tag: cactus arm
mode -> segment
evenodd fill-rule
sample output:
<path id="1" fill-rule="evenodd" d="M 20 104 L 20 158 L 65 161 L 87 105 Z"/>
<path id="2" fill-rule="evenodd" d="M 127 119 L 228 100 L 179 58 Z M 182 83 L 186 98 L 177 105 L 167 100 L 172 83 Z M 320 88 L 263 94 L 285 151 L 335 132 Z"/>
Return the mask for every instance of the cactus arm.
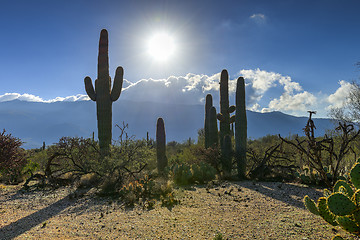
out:
<path id="1" fill-rule="evenodd" d="M 85 89 L 87 93 L 91 100 L 96 101 L 96 94 L 90 77 L 86 76 L 88 77 L 85 77 L 84 81 L 85 85 Z"/>
<path id="2" fill-rule="evenodd" d="M 228 113 L 233 113 L 236 109 L 237 108 L 233 105 L 228 108 Z"/>
<path id="3" fill-rule="evenodd" d="M 360 163 L 356 163 L 351 170 L 350 174 L 351 180 L 351 181 L 357 190 L 358 189 L 360 188 Z"/>
<path id="4" fill-rule="evenodd" d="M 311 200 L 307 194 L 304 199 L 304 203 L 307 209 L 312 213 L 316 215 L 320 215 L 317 207 L 315 203 L 312 199 Z"/>
<path id="5" fill-rule="evenodd" d="M 110 97 L 112 101 L 116 101 L 119 97 L 121 93 L 123 83 L 123 79 L 124 71 L 122 67 L 118 67 L 116 70 L 113 86 Z"/>
<path id="6" fill-rule="evenodd" d="M 335 219 L 336 219 L 336 217 L 329 209 L 327 205 L 327 202 L 325 197 L 322 197 L 318 199 L 318 201 L 317 205 L 318 211 L 320 215 L 325 221 L 334 226 L 337 226 L 338 224 Z"/>
<path id="7" fill-rule="evenodd" d="M 340 187 L 344 187 L 346 191 L 346 193 L 350 199 L 353 196 L 354 192 L 353 190 L 347 182 L 343 180 L 338 180 L 335 184 L 333 188 L 334 193 L 340 191 Z"/>

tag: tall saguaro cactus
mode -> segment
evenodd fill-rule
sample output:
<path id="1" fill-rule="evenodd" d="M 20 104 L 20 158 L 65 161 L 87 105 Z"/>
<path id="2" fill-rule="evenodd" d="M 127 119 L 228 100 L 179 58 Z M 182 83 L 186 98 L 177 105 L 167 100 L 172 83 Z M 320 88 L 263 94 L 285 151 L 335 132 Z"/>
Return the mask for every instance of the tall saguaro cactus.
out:
<path id="1" fill-rule="evenodd" d="M 245 177 L 246 165 L 246 155 L 247 133 L 247 119 L 246 115 L 245 92 L 245 83 L 243 77 L 239 77 L 237 80 L 236 97 L 236 104 L 235 127 L 235 156 L 237 164 L 238 175 L 241 179 Z"/>
<path id="2" fill-rule="evenodd" d="M 222 155 L 222 164 L 225 171 L 228 167 L 228 161 L 231 161 L 231 159 L 226 159 L 232 157 L 232 151 L 231 138 L 227 140 L 225 145 L 224 140 L 227 135 L 231 136 L 231 131 L 230 126 L 235 120 L 235 116 L 230 117 L 230 114 L 235 111 L 235 106 L 229 106 L 229 98 L 228 83 L 229 79 L 227 70 L 223 69 L 221 73 L 220 84 L 220 112 L 217 117 L 220 122 L 220 144 Z M 230 139 L 230 144 L 229 142 Z"/>
<path id="3" fill-rule="evenodd" d="M 205 148 L 211 147 L 210 146 L 210 110 L 213 105 L 212 95 L 211 94 L 207 94 L 206 96 L 205 109 L 205 119 L 204 123 L 205 141 Z"/>
<path id="4" fill-rule="evenodd" d="M 168 163 L 166 155 L 166 138 L 164 121 L 162 118 L 158 118 L 157 122 L 156 135 L 156 141 L 157 159 L 157 163 L 158 173 L 160 174 L 164 172 L 164 170 Z"/>
<path id="5" fill-rule="evenodd" d="M 94 89 L 91 78 L 87 76 L 84 80 L 85 84 L 85 88 L 87 93 L 91 100 L 96 101 L 97 112 L 97 116 L 98 134 L 100 149 L 103 156 L 109 154 L 109 148 L 111 144 L 112 134 L 112 102 L 116 101 L 119 97 L 121 92 L 123 81 L 123 68 L 119 66 L 116 70 L 113 87 L 111 90 L 111 79 L 109 75 L 108 43 L 108 33 L 106 29 L 102 29 L 100 36 L 99 46 L 98 63 L 98 73 L 97 78 L 95 81 L 95 91 Z"/>

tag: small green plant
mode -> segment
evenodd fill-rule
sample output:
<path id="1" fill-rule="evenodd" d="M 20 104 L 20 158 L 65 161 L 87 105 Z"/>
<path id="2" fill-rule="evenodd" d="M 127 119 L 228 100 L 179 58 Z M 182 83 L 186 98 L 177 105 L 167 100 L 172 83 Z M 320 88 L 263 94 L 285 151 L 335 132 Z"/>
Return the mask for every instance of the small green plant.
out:
<path id="1" fill-rule="evenodd" d="M 184 163 L 182 164 L 174 164 L 171 169 L 171 175 L 175 184 L 180 185 L 187 185 L 189 184 L 198 183 L 202 184 L 212 180 L 215 179 L 217 170 L 210 165 L 206 163 L 202 162 L 198 163 L 200 164 L 195 164 L 189 165 Z"/>
<path id="2" fill-rule="evenodd" d="M 214 240 L 223 240 L 226 238 L 224 238 L 222 233 L 219 232 L 215 235 Z"/>
<path id="3" fill-rule="evenodd" d="M 169 208 L 171 208 L 180 203 L 180 201 L 176 199 L 173 192 L 171 192 L 166 194 L 165 194 L 160 197 L 161 201 L 161 206 Z"/>
<path id="4" fill-rule="evenodd" d="M 334 186 L 332 192 L 326 189 L 324 192 L 324 197 L 319 198 L 316 203 L 306 195 L 304 201 L 306 208 L 313 214 L 321 216 L 325 221 L 334 226 L 341 226 L 345 230 L 357 236 L 360 236 L 360 165 L 359 160 L 353 167 L 350 172 L 350 183 L 344 180 L 338 180 Z M 342 239 L 339 235 L 332 239 Z"/>

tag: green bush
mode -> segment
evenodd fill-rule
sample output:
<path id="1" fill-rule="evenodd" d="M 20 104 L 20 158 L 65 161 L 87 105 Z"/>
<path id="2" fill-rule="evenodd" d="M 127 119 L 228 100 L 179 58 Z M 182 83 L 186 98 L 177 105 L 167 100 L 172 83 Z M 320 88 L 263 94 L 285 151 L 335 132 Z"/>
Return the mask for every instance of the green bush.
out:
<path id="1" fill-rule="evenodd" d="M 210 165 L 206 163 L 202 162 L 199 164 L 195 164 L 191 166 L 192 172 L 193 177 L 192 178 L 193 181 L 202 184 L 204 183 L 212 180 L 215 179 L 216 174 L 216 170 Z"/>
<path id="2" fill-rule="evenodd" d="M 200 164 L 194 164 L 190 165 L 186 164 L 174 164 L 171 168 L 170 174 L 175 184 L 180 185 L 186 185 L 196 183 L 201 183 L 201 184 L 212 180 L 215 179 L 216 175 L 216 171 L 213 167 L 206 163 L 202 162 L 198 163 Z"/>
<path id="3" fill-rule="evenodd" d="M 0 135 L 0 173 L 4 181 L 8 183 L 17 183 L 20 179 L 24 167 L 27 163 L 25 150 L 21 148 L 22 143 L 20 139 L 14 137 L 10 134 L 6 134 L 5 129 Z"/>

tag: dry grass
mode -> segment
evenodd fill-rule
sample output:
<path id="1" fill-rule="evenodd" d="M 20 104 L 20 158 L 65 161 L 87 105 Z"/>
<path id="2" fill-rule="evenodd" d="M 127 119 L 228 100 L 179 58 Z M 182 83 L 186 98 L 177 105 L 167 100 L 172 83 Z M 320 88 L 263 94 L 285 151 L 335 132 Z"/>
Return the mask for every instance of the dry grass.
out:
<path id="1" fill-rule="evenodd" d="M 328 225 L 321 218 L 310 213 L 303 207 L 302 199 L 306 194 L 315 199 L 322 195 L 320 190 L 299 185 L 282 183 L 241 181 L 211 186 L 208 190 L 205 186 L 198 186 L 187 190 L 177 189 L 177 195 L 182 202 L 171 209 L 161 207 L 159 202 L 153 210 L 146 210 L 139 206 L 129 209 L 124 207 L 122 203 L 115 200 L 94 198 L 94 190 L 76 190 L 69 188 L 64 188 L 51 192 L 36 192 L 22 193 L 18 191 L 20 187 L 0 187 L 0 239 L 7 239 L 213 239 L 219 233 L 226 239 L 331 239 L 335 232 L 343 236 L 350 237 L 343 230 Z"/>

